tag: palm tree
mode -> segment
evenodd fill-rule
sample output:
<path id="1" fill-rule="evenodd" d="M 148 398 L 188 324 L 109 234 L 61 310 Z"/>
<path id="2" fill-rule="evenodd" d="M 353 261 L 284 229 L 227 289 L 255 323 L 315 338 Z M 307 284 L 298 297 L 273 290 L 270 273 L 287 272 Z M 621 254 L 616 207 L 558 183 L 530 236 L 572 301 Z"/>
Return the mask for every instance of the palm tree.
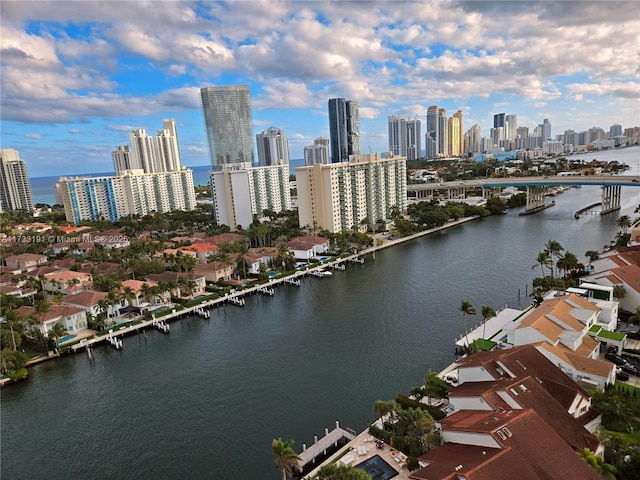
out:
<path id="1" fill-rule="evenodd" d="M 569 276 L 577 269 L 579 264 L 578 259 L 573 253 L 567 251 L 564 255 L 559 256 L 556 264 L 559 271 L 563 271 L 564 273 L 563 277 L 566 279 Z"/>
<path id="2" fill-rule="evenodd" d="M 635 324 L 636 323 L 640 323 L 640 306 L 639 306 L 637 307 L 636 308 L 634 314 L 629 317 L 629 323 Z"/>
<path id="3" fill-rule="evenodd" d="M 59 348 L 58 341 L 59 338 L 63 337 L 67 334 L 67 330 L 64 325 L 60 322 L 56 322 L 52 327 L 49 333 L 49 337 L 53 339 L 57 347 Z"/>
<path id="4" fill-rule="evenodd" d="M 624 234 L 628 233 L 628 229 L 632 225 L 630 217 L 627 215 L 623 215 L 616 221 L 616 225 L 621 231 Z"/>
<path id="5" fill-rule="evenodd" d="M 135 298 L 135 294 L 132 288 L 128 286 L 125 286 L 122 292 L 121 298 L 125 300 L 126 300 L 128 305 L 131 306 L 133 298 L 134 300 Z"/>
<path id="6" fill-rule="evenodd" d="M 294 441 L 292 440 L 283 441 L 281 437 L 277 439 L 273 439 L 272 444 L 272 448 L 275 455 L 274 467 L 282 472 L 282 479 L 286 480 L 287 475 L 292 476 L 294 472 L 294 468 L 298 470 L 301 459 L 297 453 L 292 448 Z"/>
<path id="7" fill-rule="evenodd" d="M 476 309 L 467 301 L 462 301 L 461 306 L 459 309 L 463 316 L 463 320 L 465 331 L 465 342 L 468 346 L 468 333 L 466 321 L 466 315 L 476 315 Z"/>
<path id="8" fill-rule="evenodd" d="M 623 299 L 626 295 L 626 290 L 624 286 L 625 285 L 618 284 L 613 287 L 613 296 L 619 301 Z"/>
<path id="9" fill-rule="evenodd" d="M 534 269 L 539 265 L 541 269 L 542 277 L 545 277 L 544 271 L 544 267 L 552 269 L 552 260 L 550 255 L 548 251 L 544 250 L 539 252 L 536 258 L 537 264 L 531 267 Z"/>
<path id="10" fill-rule="evenodd" d="M 486 321 L 491 318 L 496 317 L 496 313 L 494 309 L 492 307 L 485 305 L 484 304 L 481 308 L 481 312 L 483 319 L 483 342 L 484 344 L 485 337 L 486 325 Z"/>
<path id="11" fill-rule="evenodd" d="M 613 465 L 606 463 L 604 459 L 601 456 L 594 454 L 587 446 L 583 451 L 578 453 L 579 456 L 584 459 L 589 466 L 596 471 L 596 472 L 600 477 L 612 480 L 616 480 L 616 476 L 617 470 Z"/>
<path id="12" fill-rule="evenodd" d="M 559 242 L 550 239 L 545 245 L 546 249 L 552 259 L 554 256 L 559 259 L 561 253 L 564 249 Z M 553 262 L 551 265 L 551 276 L 554 277 Z"/>

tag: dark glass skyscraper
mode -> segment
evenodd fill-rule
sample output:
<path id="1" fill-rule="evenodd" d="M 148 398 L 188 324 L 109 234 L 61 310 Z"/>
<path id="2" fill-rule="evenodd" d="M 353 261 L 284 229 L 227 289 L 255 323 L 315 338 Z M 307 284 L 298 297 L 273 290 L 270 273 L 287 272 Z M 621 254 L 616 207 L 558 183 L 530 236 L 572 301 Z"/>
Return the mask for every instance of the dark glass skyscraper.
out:
<path id="1" fill-rule="evenodd" d="M 358 105 L 355 101 L 342 98 L 334 98 L 329 100 L 328 104 L 330 135 L 331 159 L 332 163 L 336 163 L 348 161 L 349 155 L 360 154 L 359 119 Z"/>
<path id="2" fill-rule="evenodd" d="M 251 103 L 248 85 L 234 86 L 207 87 L 201 89 L 201 96 L 205 126 L 209 145 L 212 169 L 220 170 L 224 164 L 248 162 L 254 167 L 253 133 Z"/>

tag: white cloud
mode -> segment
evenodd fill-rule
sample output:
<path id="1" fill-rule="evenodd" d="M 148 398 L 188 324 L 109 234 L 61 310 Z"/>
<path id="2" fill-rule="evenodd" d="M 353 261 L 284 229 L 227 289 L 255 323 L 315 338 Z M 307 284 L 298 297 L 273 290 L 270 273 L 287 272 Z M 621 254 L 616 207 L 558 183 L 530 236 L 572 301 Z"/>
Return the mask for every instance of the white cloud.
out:
<path id="1" fill-rule="evenodd" d="M 27 138 L 35 139 L 39 140 L 43 138 L 43 137 L 41 134 L 37 133 L 28 133 L 24 135 Z"/>

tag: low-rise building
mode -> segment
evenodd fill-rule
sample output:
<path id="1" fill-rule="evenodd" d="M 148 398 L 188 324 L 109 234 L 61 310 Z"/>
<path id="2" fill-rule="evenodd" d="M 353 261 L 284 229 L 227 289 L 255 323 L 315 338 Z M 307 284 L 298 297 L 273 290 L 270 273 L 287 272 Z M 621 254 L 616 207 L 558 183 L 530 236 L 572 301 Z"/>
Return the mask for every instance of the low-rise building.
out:
<path id="1" fill-rule="evenodd" d="M 27 253 L 21 253 L 23 254 L 13 255 L 5 258 L 5 263 L 7 270 L 24 272 L 42 265 L 46 264 L 48 260 L 46 256 L 37 254 Z"/>
<path id="2" fill-rule="evenodd" d="M 31 317 L 37 319 L 39 323 L 37 327 L 46 337 L 50 334 L 56 323 L 61 323 L 69 334 L 75 334 L 80 331 L 87 329 L 87 321 L 85 309 L 67 305 L 50 304 L 49 311 L 42 313 L 36 313 L 34 308 L 30 306 L 23 306 L 18 309 L 18 312 L 25 317 Z M 29 326 L 27 328 L 34 328 Z"/>
<path id="3" fill-rule="evenodd" d="M 233 273 L 234 269 L 233 265 L 218 261 L 214 261 L 208 263 L 196 266 L 193 271 L 197 275 L 204 277 L 207 282 L 211 282 L 213 283 L 222 280 L 226 281 L 230 279 Z"/>
<path id="4" fill-rule="evenodd" d="M 328 251 L 330 247 L 330 241 L 328 238 L 315 236 L 305 236 L 301 237 L 296 237 L 286 243 L 289 249 L 297 260 L 309 261 L 314 258 Z"/>

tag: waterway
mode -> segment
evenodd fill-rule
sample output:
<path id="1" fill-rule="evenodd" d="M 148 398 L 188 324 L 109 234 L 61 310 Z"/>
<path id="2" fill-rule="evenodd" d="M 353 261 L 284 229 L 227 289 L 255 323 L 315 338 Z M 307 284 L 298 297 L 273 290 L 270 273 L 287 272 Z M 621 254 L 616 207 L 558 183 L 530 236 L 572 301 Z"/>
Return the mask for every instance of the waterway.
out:
<path id="1" fill-rule="evenodd" d="M 69 356 L 31 368 L 29 381 L 2 389 L 1 416 L 2 457 L 0 475 L 6 479 L 97 478 L 171 479 L 180 478 L 245 479 L 277 479 L 270 445 L 273 437 L 294 438 L 298 449 L 338 421 L 359 431 L 374 418 L 372 407 L 376 399 L 389 399 L 421 382 L 428 369 L 439 370 L 454 359 L 454 340 L 465 331 L 458 308 L 462 300 L 468 300 L 479 310 L 481 305 L 523 307 L 530 302 L 526 296 L 536 272 L 535 257 L 549 239 L 555 239 L 585 262 L 586 250 L 601 250 L 615 235 L 617 217 L 624 214 L 634 217 L 633 210 L 640 202 L 640 188 L 623 188 L 621 212 L 606 216 L 588 215 L 576 220 L 573 215 L 577 209 L 600 200 L 600 188 L 584 187 L 556 196 L 556 206 L 535 215 L 519 217 L 517 209 L 505 215 L 472 222 L 382 251 L 362 265 L 351 264 L 328 279 L 306 278 L 301 287 L 279 286 L 274 297 L 250 297 L 245 308 L 226 306 L 213 311 L 211 320 L 191 318 L 173 324 L 170 336 L 150 331 L 143 335 L 125 338 L 122 352 L 103 346 L 94 349 L 95 362 L 90 363 L 85 355 Z M 470 317 L 469 324 L 482 320 Z"/>

